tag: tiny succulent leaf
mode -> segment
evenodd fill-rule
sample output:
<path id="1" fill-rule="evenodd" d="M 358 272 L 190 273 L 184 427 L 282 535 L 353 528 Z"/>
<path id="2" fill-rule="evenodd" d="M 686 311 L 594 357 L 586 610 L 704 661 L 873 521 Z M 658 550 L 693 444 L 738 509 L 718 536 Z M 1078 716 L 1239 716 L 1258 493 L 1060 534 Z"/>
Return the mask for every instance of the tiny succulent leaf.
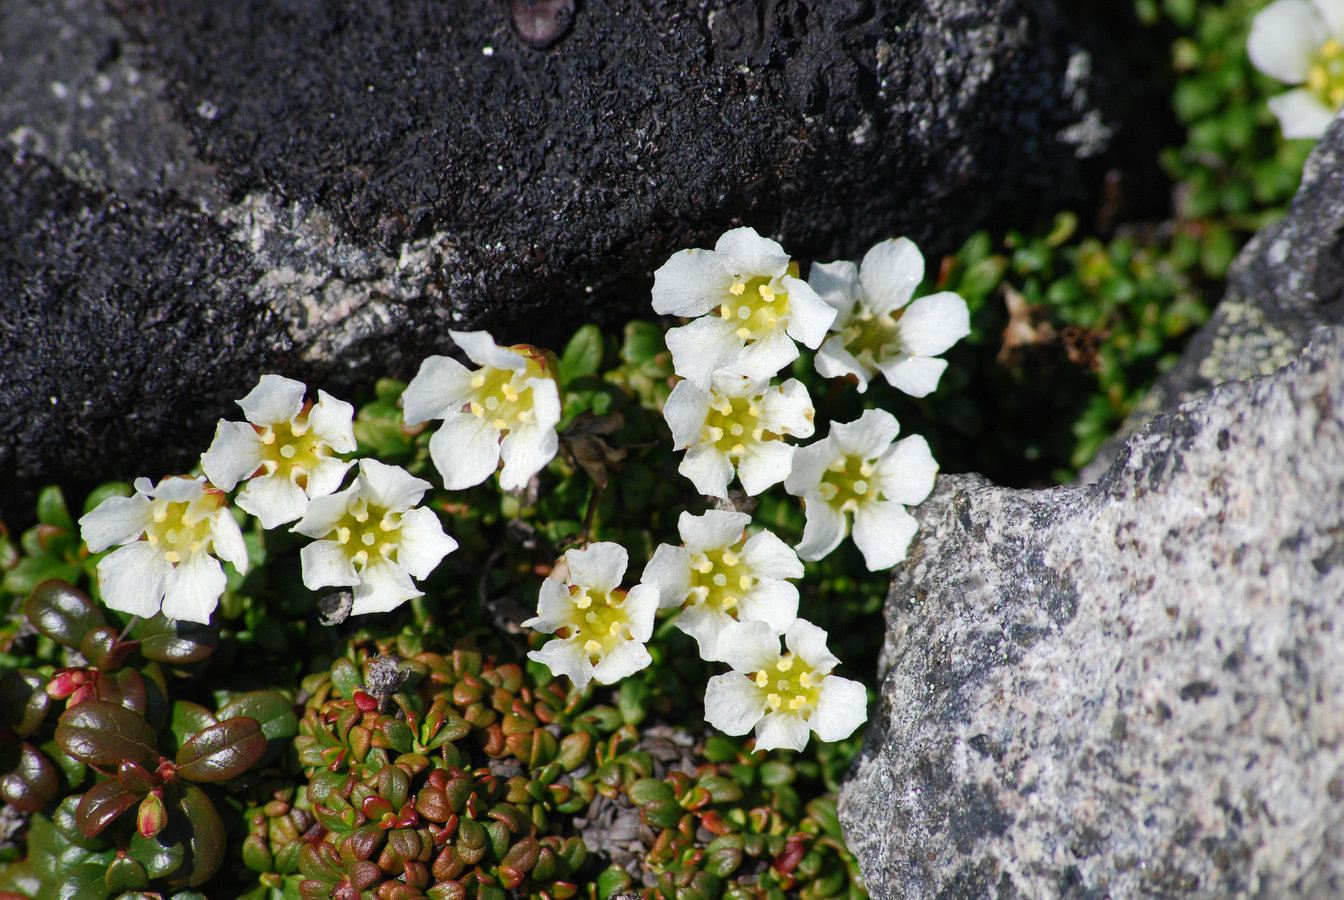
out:
<path id="1" fill-rule="evenodd" d="M 92 630 L 107 625 L 105 620 L 87 595 L 67 582 L 56 579 L 51 579 L 43 582 L 36 587 L 24 603 L 24 613 L 38 631 L 52 640 L 69 648 L 78 649 L 87 633 Z"/>
<path id="2" fill-rule="evenodd" d="M 224 721 L 205 729 L 186 742 L 178 752 L 176 758 L 178 776 L 189 781 L 206 782 L 223 781 L 241 774 L 257 762 L 265 752 L 267 743 L 259 722 L 255 718 L 239 716 Z"/>
<path id="3" fill-rule="evenodd" d="M 102 700 L 89 700 L 66 710 L 59 719 L 55 735 L 57 743 L 66 753 L 78 760 L 97 766 L 117 766 L 125 759 L 150 769 L 157 760 L 156 740 L 153 729 L 143 717 L 124 707 Z"/>

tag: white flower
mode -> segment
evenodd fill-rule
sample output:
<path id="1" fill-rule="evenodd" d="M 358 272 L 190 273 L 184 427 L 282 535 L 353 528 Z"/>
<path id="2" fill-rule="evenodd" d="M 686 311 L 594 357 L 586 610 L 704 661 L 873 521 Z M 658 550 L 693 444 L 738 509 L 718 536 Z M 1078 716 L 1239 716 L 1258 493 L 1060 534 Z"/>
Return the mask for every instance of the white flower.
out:
<path id="1" fill-rule="evenodd" d="M 239 573 L 247 572 L 247 554 L 241 531 L 225 505 L 224 491 L 208 486 L 204 478 L 167 477 L 154 486 L 147 478 L 136 478 L 134 496 L 109 498 L 79 520 L 81 533 L 91 552 L 97 553 L 114 545 L 124 545 L 98 562 L 97 575 L 103 601 L 111 608 L 142 617 L 150 617 L 161 611 L 170 618 L 207 624 L 227 582 L 219 558 L 231 563 Z"/>
<path id="2" fill-rule="evenodd" d="M 866 690 L 858 682 L 829 674 L 839 660 L 826 649 L 827 632 L 806 620 L 797 619 L 783 635 L 787 651 L 781 654 L 778 636 L 763 622 L 732 623 L 721 639 L 725 660 L 735 671 L 711 678 L 705 696 L 705 721 L 727 734 L 740 735 L 756 728 L 756 750 L 786 749 L 803 750 L 812 731 L 823 741 L 835 741 L 847 737 L 866 720 Z"/>
<path id="3" fill-rule="evenodd" d="M 735 620 L 765 622 L 778 636 L 796 619 L 799 597 L 797 588 L 784 579 L 802 577 L 804 569 L 795 552 L 767 529 L 746 539 L 744 529 L 751 517 L 745 513 L 711 510 L 699 516 L 684 512 L 679 517 L 679 531 L 685 546 L 659 545 L 644 572 L 642 582 L 658 586 L 661 607 L 685 606 L 676 620 L 677 626 L 697 641 L 703 660 L 722 659 L 719 638 L 725 627 Z"/>
<path id="4" fill-rule="evenodd" d="M 319 403 L 304 408 L 305 387 L 301 382 L 267 373 L 247 396 L 238 402 L 248 422 L 220 420 L 210 448 L 201 457 L 201 467 L 212 483 L 228 492 L 241 481 L 250 479 L 234 500 L 239 507 L 258 518 L 267 530 L 302 517 L 310 499 L 337 491 L 351 462 L 332 457 L 332 453 L 350 453 L 356 449 L 352 405 L 319 390 Z"/>
<path id="5" fill-rule="evenodd" d="M 728 364 L 754 377 L 769 378 L 799 355 L 795 340 L 810 348 L 818 347 L 836 314 L 797 273 L 797 269 L 779 244 L 744 226 L 727 232 L 718 241 L 714 250 L 690 249 L 677 252 L 656 272 L 652 295 L 653 308 L 660 314 L 699 317 L 685 326 L 671 329 L 666 338 L 676 373 L 708 391 L 714 371 Z"/>
<path id="6" fill-rule="evenodd" d="M 728 369 L 715 374 L 711 391 L 704 391 L 691 380 L 680 381 L 671 391 L 663 410 L 672 432 L 675 448 L 688 450 L 678 469 L 704 494 L 726 499 L 735 468 L 744 490 L 752 496 L 783 480 L 789 472 L 795 448 L 781 439 L 784 434 L 805 439 L 814 432 L 814 410 L 805 387 L 794 378 L 778 386 L 770 386 L 767 378 L 752 378 Z"/>
<path id="7" fill-rule="evenodd" d="M 370 459 L 362 459 L 355 484 L 340 493 L 312 499 L 306 514 L 291 530 L 318 540 L 301 549 L 303 583 L 311 590 L 329 586 L 352 586 L 354 599 L 351 614 L 389 611 L 403 602 L 422 595 L 410 579 L 425 579 L 446 554 L 457 548 L 457 541 L 445 534 L 435 513 L 423 507 L 413 508 L 430 485 L 401 469 Z"/>
<path id="8" fill-rule="evenodd" d="M 910 541 L 917 529 L 917 522 L 903 507 L 923 502 L 933 488 L 937 466 L 923 437 L 911 436 L 893 444 L 900 428 L 895 418 L 883 410 L 869 409 L 855 422 L 834 424 L 828 437 L 798 450 L 784 488 L 805 501 L 806 522 L 802 539 L 796 550 L 803 560 L 819 560 L 831 552 L 849 532 L 846 514 L 853 514 L 853 537 L 871 571 L 889 568 L 904 559 Z"/>
<path id="9" fill-rule="evenodd" d="M 657 586 L 640 584 L 626 592 L 618 589 L 628 563 L 627 551 L 616 543 L 598 542 L 585 549 L 571 550 L 564 554 L 569 568 L 566 585 L 550 578 L 544 580 L 540 591 L 538 615 L 521 623 L 525 626 L 557 635 L 558 639 L 547 642 L 541 649 L 527 653 L 529 658 L 547 666 L 555 675 L 566 675 L 581 689 L 591 680 L 608 685 L 646 667 L 652 660 L 644 644 L 651 638 L 659 597 Z"/>
<path id="10" fill-rule="evenodd" d="M 1277 0 L 1255 16 L 1247 44 L 1248 56 L 1257 69 L 1280 81 L 1304 86 L 1268 100 L 1269 107 L 1279 121 L 1286 138 L 1320 138 L 1344 102 L 1344 0 Z"/>
<path id="11" fill-rule="evenodd" d="M 402 395 L 405 421 L 409 426 L 432 419 L 443 419 L 443 425 L 430 441 L 431 455 L 449 490 L 460 490 L 479 484 L 492 474 L 503 457 L 500 485 L 504 490 L 519 490 L 555 456 L 559 444 L 555 428 L 562 414 L 557 384 L 541 353 L 527 344 L 509 348 L 497 346 L 487 332 L 448 332 L 469 358 L 482 367 L 473 371 L 450 358 L 435 355 L 426 359 Z"/>
<path id="12" fill-rule="evenodd" d="M 865 392 L 870 376 L 879 370 L 894 387 L 918 398 L 933 392 L 947 363 L 937 357 L 970 332 L 969 313 L 965 300 L 953 292 L 942 292 L 910 302 L 914 291 L 924 276 L 924 260 L 915 244 L 906 238 L 884 240 L 868 251 L 859 267 L 847 261 L 813 265 L 808 282 L 839 314 L 830 329 L 836 333 L 826 339 L 816 357 L 815 366 L 824 377 L 857 376 L 860 392 Z"/>

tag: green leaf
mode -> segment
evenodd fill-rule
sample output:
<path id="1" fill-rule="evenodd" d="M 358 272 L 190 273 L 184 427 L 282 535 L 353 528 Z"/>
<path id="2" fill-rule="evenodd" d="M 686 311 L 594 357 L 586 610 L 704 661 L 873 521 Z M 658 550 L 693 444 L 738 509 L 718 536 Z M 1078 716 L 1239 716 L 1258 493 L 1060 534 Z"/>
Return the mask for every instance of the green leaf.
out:
<path id="1" fill-rule="evenodd" d="M 603 338 L 600 330 L 595 324 L 586 324 L 575 333 L 566 346 L 559 361 L 559 378 L 562 388 L 566 387 L 575 379 L 582 376 L 596 374 L 601 364 L 603 355 Z"/>
<path id="2" fill-rule="evenodd" d="M 96 766 L 115 767 L 125 760 L 130 760 L 145 768 L 152 768 L 156 765 L 158 756 L 154 731 L 145 719 L 128 709 L 102 700 L 89 700 L 66 710 L 58 721 L 55 737 L 60 748 L 76 759 Z"/>
<path id="3" fill-rule="evenodd" d="M 28 737 L 42 724 L 50 707 L 50 699 L 45 690 L 46 679 L 39 673 L 31 669 L 19 669 L 6 673 L 0 680 L 0 722 L 9 725 L 19 737 Z"/>
<path id="4" fill-rule="evenodd" d="M 283 753 L 290 740 L 298 734 L 298 719 L 294 711 L 292 702 L 284 695 L 276 691 L 253 691 L 236 698 L 218 710 L 217 717 L 222 720 L 243 716 L 257 720 L 267 741 L 266 752 L 262 755 L 261 763 L 271 762 Z"/>
<path id="5" fill-rule="evenodd" d="M 633 782 L 627 790 L 631 801 L 639 806 L 657 802 L 675 801 L 676 797 L 673 787 L 660 779 L 654 778 L 640 778 Z"/>
<path id="6" fill-rule="evenodd" d="M 54 766 L 36 747 L 26 741 L 0 748 L 0 797 L 5 803 L 25 812 L 36 812 L 56 797 L 59 787 L 58 775 Z M 12 759 L 12 766 L 4 766 Z"/>
<path id="7" fill-rule="evenodd" d="M 198 662 L 209 657 L 219 645 L 219 631 L 211 626 L 180 620 L 172 620 L 160 613 L 149 619 L 142 621 L 135 631 L 140 641 L 140 652 L 145 658 L 177 665 Z"/>
<path id="8" fill-rule="evenodd" d="M 176 756 L 177 776 L 186 780 L 200 782 L 214 782 L 227 780 L 243 773 L 257 762 L 265 752 L 267 744 L 259 722 L 251 717 L 234 717 L 201 731 L 184 744 Z"/>
<path id="9" fill-rule="evenodd" d="M 79 580 L 84 572 L 77 566 L 45 555 L 24 557 L 6 573 L 0 584 L 0 591 L 15 595 L 27 595 L 43 583 L 49 581 L 75 582 Z"/>
<path id="10" fill-rule="evenodd" d="M 53 900 L 104 900 L 112 895 L 112 890 L 105 882 L 106 867 L 95 864 L 82 864 L 67 870 L 53 886 L 51 892 L 45 895 Z"/>
<path id="11" fill-rule="evenodd" d="M 98 783 L 88 790 L 80 799 L 75 811 L 75 819 L 82 834 L 87 838 L 91 839 L 97 836 L 119 816 L 137 802 L 140 797 L 126 789 L 116 778 Z"/>
<path id="12" fill-rule="evenodd" d="M 198 733 L 218 723 L 217 717 L 207 709 L 199 704 L 179 700 L 172 704 L 169 729 L 174 740 L 171 750 L 173 752 L 182 747 Z"/>
<path id="13" fill-rule="evenodd" d="M 130 856 L 144 865 L 151 878 L 162 878 L 173 888 L 198 887 L 204 884 L 215 874 L 223 860 L 227 842 L 223 823 L 213 805 L 204 792 L 193 784 L 176 782 L 165 788 L 165 798 L 169 811 L 166 827 L 151 839 L 136 833 L 130 841 Z"/>
<path id="14" fill-rule="evenodd" d="M 56 642 L 72 649 L 78 649 L 88 631 L 105 626 L 106 622 L 89 597 L 66 581 L 51 579 L 43 582 L 35 588 L 24 603 L 24 613 L 36 629 L 45 636 Z"/>
<path id="15" fill-rule="evenodd" d="M 67 531 L 73 531 L 75 527 L 67 508 L 62 491 L 59 487 L 53 485 L 42 489 L 37 500 L 37 513 L 38 521 L 43 524 L 57 527 Z"/>

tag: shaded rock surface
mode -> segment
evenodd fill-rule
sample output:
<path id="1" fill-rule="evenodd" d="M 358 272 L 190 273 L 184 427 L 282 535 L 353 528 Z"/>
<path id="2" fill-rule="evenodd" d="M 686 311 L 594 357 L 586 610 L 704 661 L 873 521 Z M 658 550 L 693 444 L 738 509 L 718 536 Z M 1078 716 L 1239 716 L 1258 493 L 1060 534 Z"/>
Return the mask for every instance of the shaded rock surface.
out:
<path id="1" fill-rule="evenodd" d="M 880 237 L 906 232 L 935 252 L 975 227 L 1009 219 L 1017 225 L 1055 206 L 1087 200 L 1117 125 L 1098 65 L 1043 0 L 966 0 L 644 4 L 634 3 L 459 4 L 436 1 L 338 3 L 298 0 L 200 5 L 189 0 L 49 0 L 0 7 L 0 179 L 26 187 L 19 206 L 0 215 L 0 355 L 8 362 L 0 396 L 0 472 L 0 515 L 24 511 L 37 483 L 56 479 L 78 488 L 105 478 L 180 471 L 262 370 L 279 371 L 341 391 L 387 373 L 408 376 L 423 356 L 450 348 L 446 329 L 488 327 L 504 340 L 557 344 L 583 320 L 613 324 L 647 308 L 651 271 L 679 247 L 709 245 L 722 230 L 745 221 L 782 239 L 801 257 L 855 256 Z M 94 328 L 85 309 L 117 308 L 109 328 Z M 101 236 L 101 216 L 119 209 L 115 235 Z"/>
<path id="2" fill-rule="evenodd" d="M 948 476 L 917 512 L 922 527 L 888 597 L 882 701 L 854 774 L 841 795 L 840 815 L 874 897 L 908 900 L 1050 897 L 1330 898 L 1344 896 L 1344 554 L 1344 328 L 1340 327 L 1339 229 L 1344 220 L 1339 127 L 1321 146 L 1288 219 L 1259 236 L 1235 266 L 1227 300 L 1156 402 L 1173 404 L 1137 430 L 1096 484 L 1033 492 L 999 488 L 975 476 Z"/>

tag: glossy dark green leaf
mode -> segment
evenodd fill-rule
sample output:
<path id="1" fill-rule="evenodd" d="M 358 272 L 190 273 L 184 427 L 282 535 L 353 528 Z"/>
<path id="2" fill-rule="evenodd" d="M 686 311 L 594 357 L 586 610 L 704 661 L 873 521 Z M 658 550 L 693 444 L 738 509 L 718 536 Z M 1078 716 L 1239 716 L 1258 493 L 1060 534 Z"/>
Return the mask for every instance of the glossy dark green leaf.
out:
<path id="1" fill-rule="evenodd" d="M 51 579 L 38 584 L 24 603 L 24 613 L 39 632 L 54 641 L 72 649 L 78 649 L 86 634 L 93 629 L 105 626 L 106 622 L 89 597 L 66 581 Z"/>
<path id="2" fill-rule="evenodd" d="M 125 643 L 118 642 L 118 630 L 111 627 L 105 626 L 87 631 L 79 647 L 81 655 L 96 668 L 107 670 L 118 666 L 134 648 L 134 644 L 129 642 Z"/>
<path id="3" fill-rule="evenodd" d="M 282 754 L 289 741 L 298 734 L 298 718 L 294 711 L 292 702 L 284 695 L 275 691 L 253 691 L 236 698 L 218 710 L 217 717 L 222 720 L 243 716 L 257 720 L 267 741 L 267 749 L 260 762 L 272 761 Z"/>
<path id="4" fill-rule="evenodd" d="M 124 760 L 130 760 L 145 768 L 151 768 L 156 764 L 158 756 L 154 731 L 144 718 L 129 709 L 101 700 L 89 700 L 65 711 L 58 721 L 55 737 L 60 748 L 76 759 L 96 766 L 109 767 L 117 766 Z"/>
<path id="5" fill-rule="evenodd" d="M 250 717 L 234 717 L 203 730 L 184 744 L 176 756 L 177 776 L 190 781 L 205 782 L 223 781 L 241 774 L 257 762 L 266 751 L 266 738 L 258 721 Z"/>
<path id="6" fill-rule="evenodd" d="M 140 652 L 145 658 L 177 665 L 198 662 L 212 655 L 219 643 L 219 634 L 217 629 L 207 625 L 167 618 L 160 613 L 141 623 L 135 632 L 140 642 Z"/>
<path id="7" fill-rule="evenodd" d="M 150 877 L 163 879 L 171 888 L 198 887 L 206 883 L 218 869 L 223 860 L 227 842 L 223 823 L 210 800 L 201 789 L 192 784 L 176 782 L 165 787 L 165 802 L 168 807 L 167 826 L 150 839 L 136 833 L 129 843 L 130 856 L 144 865 Z"/>
<path id="8" fill-rule="evenodd" d="M 46 679 L 38 672 L 31 669 L 19 669 L 6 673 L 0 680 L 0 723 L 7 725 L 20 737 L 26 737 L 37 729 L 43 721 L 50 706 L 50 699 L 45 690 Z"/>
<path id="9" fill-rule="evenodd" d="M 130 761 L 123 761 L 118 769 L 117 778 L 124 788 L 137 796 L 143 795 L 154 789 L 161 787 L 163 779 L 159 776 Z"/>
<path id="10" fill-rule="evenodd" d="M 49 893 L 43 894 L 51 900 L 105 900 L 114 893 L 105 883 L 106 867 L 95 864 L 83 864 L 64 871 Z"/>
<path id="11" fill-rule="evenodd" d="M 98 673 L 96 684 L 98 699 L 126 708 L 143 715 L 147 708 L 147 695 L 145 682 L 139 672 L 133 669 L 119 669 L 113 672 Z"/>
<path id="12" fill-rule="evenodd" d="M 88 790 L 80 799 L 75 811 L 75 819 L 82 834 L 87 838 L 92 839 L 98 835 L 119 816 L 133 805 L 140 799 L 117 780 L 113 779 L 98 783 Z"/>
<path id="13" fill-rule="evenodd" d="M 176 701 L 172 703 L 169 727 L 173 740 L 171 749 L 174 753 L 198 733 L 218 723 L 216 716 L 209 710 L 198 704 L 187 701 Z"/>
<path id="14" fill-rule="evenodd" d="M 149 879 L 144 867 L 129 857 L 124 856 L 117 859 L 106 869 L 105 882 L 108 888 L 115 893 L 122 894 L 117 900 L 128 900 L 129 895 L 123 892 L 143 891 L 149 887 Z"/>
<path id="15" fill-rule="evenodd" d="M 0 756 L 0 764 L 9 763 L 4 771 L 0 771 L 0 798 L 4 803 L 26 812 L 36 812 L 56 797 L 59 786 L 57 771 L 50 761 L 35 747 L 27 742 L 19 742 L 6 748 Z"/>

